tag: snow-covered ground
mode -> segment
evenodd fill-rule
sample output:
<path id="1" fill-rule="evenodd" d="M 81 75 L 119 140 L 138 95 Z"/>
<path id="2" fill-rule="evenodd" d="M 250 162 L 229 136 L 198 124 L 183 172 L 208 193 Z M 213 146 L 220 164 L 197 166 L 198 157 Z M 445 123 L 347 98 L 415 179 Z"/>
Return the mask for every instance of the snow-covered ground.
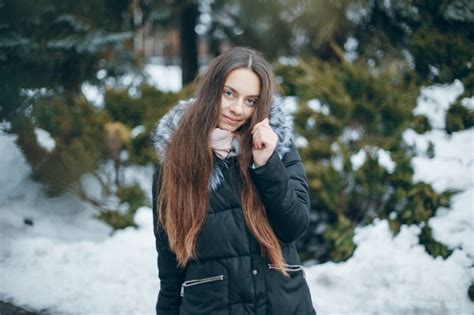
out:
<path id="1" fill-rule="evenodd" d="M 51 199 L 44 196 L 40 185 L 31 180 L 29 167 L 14 143 L 16 137 L 0 132 L 0 240 L 0 298 L 35 310 L 46 309 L 52 314 L 153 314 L 158 285 L 151 210 L 146 207 L 140 208 L 135 217 L 139 229 L 129 228 L 110 235 L 111 229 L 93 218 L 94 210 L 69 194 Z M 306 267 L 307 280 L 319 315 L 354 314 L 474 314 L 474 305 L 467 296 L 467 288 L 474 280 L 474 211 L 473 207 L 474 185 L 474 128 L 448 135 L 443 132 L 441 124 L 448 105 L 463 91 L 462 83 L 456 81 L 452 85 L 428 87 L 422 90 L 416 111 L 428 115 L 436 129 L 420 136 L 408 129 L 404 138 L 407 143 L 415 145 L 420 154 L 413 161 L 416 181 L 431 182 L 438 191 L 450 188 L 463 190 L 453 200 L 451 208 L 438 210 L 438 215 L 429 221 L 435 237 L 455 251 L 446 260 L 430 257 L 418 243 L 419 226 L 403 226 L 399 234 L 393 238 L 386 221 L 376 221 L 372 225 L 357 229 L 354 238 L 357 248 L 352 258 L 343 263 L 328 263 Z M 128 170 L 128 178 L 141 182 L 143 187 L 149 189 L 152 175 L 149 169 Z M 433 141 L 436 156 L 431 160 L 425 154 L 428 141 Z M 33 225 L 24 224 L 25 217 L 32 221 Z"/>

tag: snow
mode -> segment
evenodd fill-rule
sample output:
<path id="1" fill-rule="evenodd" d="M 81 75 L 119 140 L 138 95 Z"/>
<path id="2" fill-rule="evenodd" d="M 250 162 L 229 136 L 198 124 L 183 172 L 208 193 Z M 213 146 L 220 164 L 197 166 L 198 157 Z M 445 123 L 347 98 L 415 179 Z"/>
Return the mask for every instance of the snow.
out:
<path id="1" fill-rule="evenodd" d="M 331 113 L 330 112 L 328 105 L 326 104 L 321 103 L 321 101 L 317 99 L 312 99 L 307 102 L 308 107 L 312 110 L 317 113 L 321 113 L 326 116 L 327 116 Z"/>
<path id="2" fill-rule="evenodd" d="M 290 57 L 282 56 L 278 58 L 278 62 L 283 65 L 294 66 L 298 65 L 299 63 L 299 59 L 294 57 Z"/>
<path id="3" fill-rule="evenodd" d="M 137 137 L 139 135 L 145 132 L 145 126 L 141 125 L 138 125 L 132 129 L 130 133 L 130 137 L 133 139 Z"/>
<path id="4" fill-rule="evenodd" d="M 357 47 L 358 47 L 358 43 L 357 39 L 351 36 L 350 37 L 349 36 L 344 44 L 344 57 L 348 62 L 352 62 L 358 58 Z"/>
<path id="5" fill-rule="evenodd" d="M 117 191 L 117 186 L 115 182 L 115 167 L 113 161 L 109 161 L 101 164 L 94 174 L 89 173 L 82 175 L 80 180 L 83 192 L 87 197 L 100 203 L 104 208 L 111 209 L 118 209 L 124 212 L 128 210 L 128 204 L 121 203 L 119 198 L 113 193 Z M 127 188 L 137 183 L 146 194 L 147 198 L 151 201 L 152 197 L 151 193 L 153 168 L 151 165 L 146 166 L 131 165 L 122 167 L 119 177 Z M 104 184 L 108 189 L 104 189 Z"/>
<path id="6" fill-rule="evenodd" d="M 14 273 L 6 273 L 2 278 L 2 294 L 7 294 L 3 291 L 8 288 L 8 292 L 15 292 L 15 300 L 26 301 L 36 309 L 50 309 L 59 313 L 74 314 L 138 314 L 145 313 L 147 306 L 153 305 L 158 286 L 152 279 L 156 279 L 155 260 L 153 255 L 143 255 L 154 251 L 151 213 L 149 208 L 141 208 L 137 214 L 140 229 L 128 228 L 115 234 L 111 237 L 99 242 L 83 240 L 69 243 L 47 237 L 25 238 L 17 240 L 8 258 L 2 264 L 3 270 L 15 270 Z"/>
<path id="7" fill-rule="evenodd" d="M 377 152 L 378 160 L 379 164 L 387 170 L 389 174 L 393 173 L 394 170 L 396 166 L 395 162 L 392 160 L 389 152 L 383 149 L 378 149 Z"/>
<path id="8" fill-rule="evenodd" d="M 2 241 L 2 246 L 0 250 L 0 261 L 4 262 L 5 254 L 15 250 L 14 245 L 18 238 L 25 238 L 46 237 L 59 240 L 67 243 L 82 240 L 98 241 L 107 238 L 111 230 L 103 223 L 94 219 L 95 210 L 68 193 L 58 197 L 48 198 L 44 194 L 42 186 L 31 179 L 31 168 L 26 161 L 15 143 L 16 136 L 8 135 L 0 132 L 0 151 L 3 152 L 0 162 L 0 208 L 1 215 L 0 222 L 0 234 Z M 28 226 L 23 223 L 25 217 L 33 221 L 33 226 Z"/>
<path id="9" fill-rule="evenodd" d="M 11 123 L 5 120 L 1 120 L 3 121 L 0 121 L 0 133 L 3 132 L 8 132 L 11 128 Z"/>
<path id="10" fill-rule="evenodd" d="M 164 91 L 178 92 L 182 87 L 181 80 L 182 72 L 180 66 L 168 66 L 153 64 L 149 64 L 144 67 L 145 72 L 149 77 L 149 83 L 161 90 Z"/>
<path id="11" fill-rule="evenodd" d="M 134 218 L 139 228 L 128 228 L 111 234 L 111 229 L 93 217 L 95 210 L 69 193 L 50 199 L 43 193 L 41 184 L 32 181 L 30 168 L 15 144 L 16 137 L 0 132 L 0 207 L 0 234 L 1 238 L 0 257 L 0 300 L 8 300 L 34 310 L 46 310 L 52 314 L 154 314 L 154 305 L 159 286 L 157 275 L 151 208 L 141 207 Z M 420 227 L 414 225 L 401 227 L 401 232 L 393 237 L 386 220 L 377 220 L 371 225 L 355 229 L 354 241 L 357 246 L 353 256 L 346 262 L 336 263 L 331 262 L 305 267 L 308 282 L 315 307 L 320 315 L 357 314 L 365 315 L 378 314 L 474 314 L 474 305 L 467 296 L 467 289 L 474 280 L 473 260 L 474 256 L 474 211 L 473 207 L 474 185 L 473 158 L 474 128 L 447 135 L 442 129 L 445 111 L 464 87 L 456 80 L 452 85 L 427 87 L 422 90 L 416 111 L 427 115 L 435 129 L 420 136 L 410 129 L 405 132 L 403 140 L 416 149 L 417 155 L 413 160 L 414 180 L 431 183 L 438 192 L 447 189 L 459 189 L 460 193 L 453 197 L 450 207 L 437 209 L 437 215 L 428 221 L 435 238 L 454 251 L 447 259 L 431 257 L 418 242 Z M 122 173 L 126 184 L 137 183 L 150 195 L 153 167 L 128 166 Z M 88 193 L 98 198 L 102 197 L 97 179 L 89 174 L 82 179 Z M 379 163 L 388 169 L 393 166 L 388 152 L 374 148 L 378 154 Z M 431 160 L 426 153 L 429 142 L 433 143 L 434 156 Z M 24 224 L 24 218 L 30 219 L 34 225 Z M 365 151 L 361 151 L 360 160 L 366 159 Z M 109 171 L 105 170 L 99 170 L 103 175 Z"/>
<path id="12" fill-rule="evenodd" d="M 81 91 L 85 98 L 94 106 L 100 109 L 104 108 L 104 94 L 103 89 L 100 88 L 87 82 L 86 82 L 81 85 Z M 100 69 L 98 73 L 102 73 Z"/>
<path id="13" fill-rule="evenodd" d="M 444 116 L 449 106 L 465 90 L 458 80 L 450 85 L 423 88 L 415 112 L 427 115 L 435 129 L 420 136 L 408 128 L 403 135 L 404 141 L 409 145 L 413 145 L 418 154 L 412 161 L 415 170 L 414 182 L 423 181 L 432 184 L 435 190 L 439 192 L 449 189 L 460 189 L 461 193 L 453 197 L 450 208 L 441 208 L 437 210 L 437 215 L 428 221 L 435 239 L 445 244 L 454 251 L 446 260 L 431 257 L 418 242 L 420 228 L 416 226 L 402 226 L 401 232 L 393 238 L 386 221 L 376 221 L 372 225 L 356 229 L 354 240 L 357 245 L 354 255 L 346 262 L 336 264 L 330 263 L 307 267 L 307 277 L 314 303 L 320 314 L 473 314 L 474 305 L 467 296 L 467 289 L 474 280 L 474 270 L 472 263 L 474 256 L 474 162 L 474 129 L 464 130 L 448 135 L 439 128 L 444 128 Z M 350 158 L 356 169 L 364 163 L 366 156 L 365 151 L 361 150 Z M 434 145 L 434 156 L 431 160 L 425 153 L 430 142 Z M 379 150 L 379 163 L 386 159 Z"/>
<path id="14" fill-rule="evenodd" d="M 415 182 L 422 181 L 432 184 L 435 191 L 439 192 L 449 189 L 465 189 L 474 183 L 474 167 L 473 163 L 474 151 L 474 132 L 472 129 L 464 130 L 454 133 L 450 136 L 439 130 L 434 130 L 418 136 L 413 130 L 409 129 L 404 132 L 403 137 L 406 143 L 415 147 L 418 152 L 418 156 L 414 157 L 411 162 L 416 171 L 414 175 Z M 430 141 L 435 144 L 434 149 L 435 159 L 430 159 L 425 153 L 428 147 Z"/>
<path id="15" fill-rule="evenodd" d="M 341 150 L 339 143 L 335 142 L 334 141 L 331 145 L 331 149 L 333 153 L 332 157 L 331 158 L 331 164 L 336 171 L 342 172 L 343 170 L 343 164 L 344 162 Z"/>
<path id="16" fill-rule="evenodd" d="M 345 127 L 340 137 L 339 137 L 341 142 L 346 144 L 351 142 L 359 140 L 362 136 L 362 134 L 361 130 L 355 129 L 351 127 Z"/>
<path id="17" fill-rule="evenodd" d="M 306 125 L 307 129 L 312 129 L 316 126 L 316 122 L 314 118 L 313 117 L 309 117 L 307 120 Z"/>
<path id="18" fill-rule="evenodd" d="M 467 97 L 462 99 L 460 104 L 467 108 L 471 110 L 474 110 L 474 95 L 473 97 L 467 98 Z"/>
<path id="19" fill-rule="evenodd" d="M 418 242 L 419 226 L 403 226 L 397 237 L 392 237 L 387 221 L 378 221 L 371 225 L 357 230 L 354 237 L 357 248 L 349 261 L 341 263 L 327 263 L 306 268 L 307 279 L 318 314 L 472 314 L 473 306 L 468 300 L 466 292 L 470 282 L 467 271 L 472 261 L 461 251 L 457 250 L 446 260 L 432 258 Z"/>
<path id="20" fill-rule="evenodd" d="M 474 258 L 474 216 L 473 212 L 474 198 L 474 187 L 472 187 L 453 197 L 451 209 L 447 208 L 442 208 L 438 209 L 438 215 L 429 220 L 429 224 L 432 228 L 434 237 L 444 243 L 451 248 L 461 248 L 472 258 Z"/>
<path id="21" fill-rule="evenodd" d="M 51 136 L 49 132 L 40 128 L 35 128 L 35 132 L 37 143 L 43 148 L 47 151 L 50 152 L 54 150 L 56 144 L 55 141 Z"/>
<path id="22" fill-rule="evenodd" d="M 367 156 L 367 151 L 376 156 L 378 161 L 379 165 L 383 167 L 391 174 L 394 170 L 396 165 L 394 161 L 392 160 L 389 152 L 383 149 L 370 146 L 366 146 L 364 149 L 360 149 L 357 153 L 352 155 L 350 158 L 353 170 L 357 170 L 366 162 Z"/>
<path id="23" fill-rule="evenodd" d="M 132 186 L 134 183 L 138 184 L 148 197 L 151 202 L 152 198 L 152 176 L 154 169 L 151 165 L 145 166 L 140 166 L 132 165 L 124 168 L 124 182 L 126 186 Z"/>
<path id="24" fill-rule="evenodd" d="M 355 154 L 350 157 L 351 162 L 353 170 L 358 170 L 365 162 L 367 157 L 365 151 L 361 149 Z"/>
<path id="25" fill-rule="evenodd" d="M 433 128 L 444 129 L 445 127 L 445 114 L 449 107 L 456 99 L 460 95 L 464 92 L 464 85 L 458 80 L 456 80 L 450 85 L 445 86 L 441 85 L 436 85 L 423 88 L 417 101 L 417 105 L 412 114 L 422 114 L 427 116 L 430 123 Z"/>
<path id="26" fill-rule="evenodd" d="M 295 144 L 297 148 L 303 148 L 307 147 L 308 143 L 308 140 L 304 137 L 299 135 L 295 137 Z"/>

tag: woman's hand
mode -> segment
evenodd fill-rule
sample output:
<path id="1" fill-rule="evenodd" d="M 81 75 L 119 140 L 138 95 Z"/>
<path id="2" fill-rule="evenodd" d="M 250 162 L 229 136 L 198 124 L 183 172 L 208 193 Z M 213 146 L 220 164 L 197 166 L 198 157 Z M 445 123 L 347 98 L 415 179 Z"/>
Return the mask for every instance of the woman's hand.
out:
<path id="1" fill-rule="evenodd" d="M 276 147 L 278 139 L 278 136 L 273 130 L 269 124 L 269 120 L 270 119 L 266 118 L 255 125 L 252 130 L 252 141 L 253 149 L 252 147 L 253 161 L 257 167 L 262 166 L 265 164 L 273 153 Z"/>

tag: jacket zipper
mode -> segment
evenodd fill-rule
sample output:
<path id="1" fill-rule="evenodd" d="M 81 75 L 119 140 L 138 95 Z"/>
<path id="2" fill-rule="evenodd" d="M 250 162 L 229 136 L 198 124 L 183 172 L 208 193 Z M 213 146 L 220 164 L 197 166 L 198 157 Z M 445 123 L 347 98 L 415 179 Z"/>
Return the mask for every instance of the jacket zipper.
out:
<path id="1" fill-rule="evenodd" d="M 188 280 L 182 283 L 180 295 L 181 295 L 182 298 L 184 295 L 184 288 L 192 286 L 206 283 L 215 281 L 219 281 L 224 279 L 224 276 L 222 275 L 218 275 L 220 276 L 215 276 L 206 278 L 198 279 Z"/>
<path id="2" fill-rule="evenodd" d="M 303 277 L 304 278 L 306 278 L 306 275 L 304 270 L 302 266 L 300 265 L 295 265 L 283 264 L 284 267 L 282 268 L 277 266 L 273 264 L 268 264 L 269 269 L 278 269 L 287 271 L 291 272 L 302 271 Z"/>

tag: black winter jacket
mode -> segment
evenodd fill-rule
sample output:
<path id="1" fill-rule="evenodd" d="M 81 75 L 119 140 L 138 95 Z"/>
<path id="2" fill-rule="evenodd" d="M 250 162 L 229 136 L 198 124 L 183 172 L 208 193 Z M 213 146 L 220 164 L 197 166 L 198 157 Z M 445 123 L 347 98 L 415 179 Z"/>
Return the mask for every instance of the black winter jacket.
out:
<path id="1" fill-rule="evenodd" d="M 167 236 L 161 228 L 156 226 L 156 201 L 158 167 L 153 179 L 153 216 L 155 231 L 160 287 L 156 305 L 157 315 L 196 314 L 315 314 L 309 290 L 294 242 L 303 235 L 309 224 L 309 201 L 306 177 L 301 159 L 292 141 L 292 120 L 290 115 L 284 112 L 281 99 L 275 98 L 270 115 L 270 124 L 280 138 L 276 150 L 265 165 L 254 169 L 250 167 L 250 173 L 265 206 L 269 220 L 279 240 L 290 278 L 285 278 L 261 253 L 259 244 L 246 226 L 240 201 L 238 165 L 238 156 L 229 157 L 224 160 L 215 157 L 214 169 L 210 182 L 210 205 L 205 222 L 198 236 L 196 248 L 198 259 L 190 261 L 185 268 L 177 268 L 175 254 L 170 251 Z M 155 128 L 152 136 L 155 147 L 159 155 L 163 155 L 183 112 L 192 100 L 185 102 L 181 102 L 162 118 Z"/>

